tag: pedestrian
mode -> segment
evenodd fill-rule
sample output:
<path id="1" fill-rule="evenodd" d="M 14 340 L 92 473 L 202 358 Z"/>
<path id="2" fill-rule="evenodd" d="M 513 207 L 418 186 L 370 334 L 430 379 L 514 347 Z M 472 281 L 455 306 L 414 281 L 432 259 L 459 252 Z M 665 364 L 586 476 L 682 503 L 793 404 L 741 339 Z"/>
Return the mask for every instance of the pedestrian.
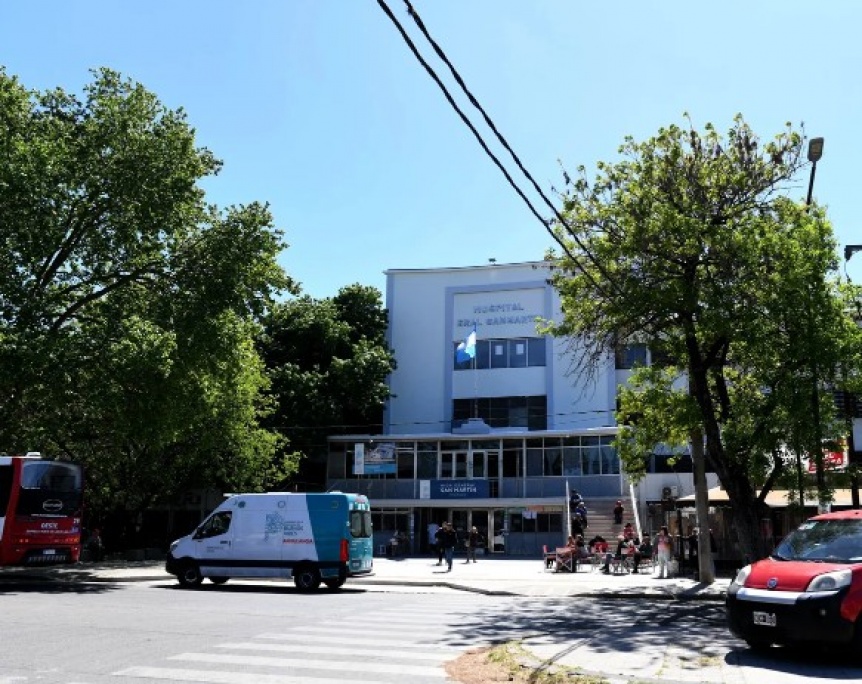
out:
<path id="1" fill-rule="evenodd" d="M 576 511 L 572 518 L 571 523 L 571 531 L 573 536 L 583 535 L 584 531 L 583 521 L 580 515 Z"/>
<path id="2" fill-rule="evenodd" d="M 623 536 L 628 540 L 635 540 L 636 536 L 635 531 L 631 522 L 627 522 L 624 527 L 623 532 Z"/>
<path id="3" fill-rule="evenodd" d="M 467 538 L 466 543 L 467 558 L 465 563 L 471 562 L 476 563 L 476 549 L 480 547 L 482 542 L 482 537 L 477 528 L 478 527 L 473 526 L 470 531 Z"/>
<path id="4" fill-rule="evenodd" d="M 457 541 L 457 535 L 451 523 L 447 521 L 443 523 L 442 543 L 443 551 L 447 566 L 447 572 L 451 572 L 453 561 L 455 548 Z"/>
<path id="5" fill-rule="evenodd" d="M 689 525 L 686 539 L 688 544 L 689 554 L 688 560 L 693 572 L 695 579 L 698 579 L 699 575 L 698 548 L 698 539 L 699 531 L 696 527 Z"/>
<path id="6" fill-rule="evenodd" d="M 621 500 L 617 500 L 615 507 L 613 508 L 614 524 L 618 525 L 623 523 L 624 508 Z"/>
<path id="7" fill-rule="evenodd" d="M 672 553 L 673 542 L 668 530 L 668 526 L 662 526 L 659 533 L 656 537 L 657 578 L 664 579 L 670 577 L 670 565 Z"/>
<path id="8" fill-rule="evenodd" d="M 437 541 L 436 536 L 439 526 L 436 522 L 432 522 L 427 525 L 427 539 L 428 547 L 432 553 L 436 552 Z"/>
<path id="9" fill-rule="evenodd" d="M 442 566 L 444 555 L 444 545 L 443 541 L 445 532 L 446 522 L 445 522 L 435 530 L 435 546 L 438 559 L 437 566 Z"/>
<path id="10" fill-rule="evenodd" d="M 643 539 L 636 549 L 633 558 L 633 574 L 638 574 L 638 565 L 645 559 L 651 559 L 653 555 L 653 546 L 649 534 L 645 533 Z"/>
<path id="11" fill-rule="evenodd" d="M 104 558 L 104 545 L 99 528 L 93 528 L 87 542 L 87 548 L 90 554 L 91 560 L 95 562 L 101 562 Z"/>
<path id="12" fill-rule="evenodd" d="M 584 529 L 588 527 L 588 517 L 587 508 L 585 502 L 581 501 L 576 508 L 576 513 L 580 518 Z"/>

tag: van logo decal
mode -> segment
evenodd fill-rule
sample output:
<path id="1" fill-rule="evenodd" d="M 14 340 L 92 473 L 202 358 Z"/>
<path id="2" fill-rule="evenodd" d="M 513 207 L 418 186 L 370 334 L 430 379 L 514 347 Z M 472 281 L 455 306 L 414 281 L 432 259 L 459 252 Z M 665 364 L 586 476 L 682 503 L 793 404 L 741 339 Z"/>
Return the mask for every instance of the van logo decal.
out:
<path id="1" fill-rule="evenodd" d="M 775 589 L 778 585 L 778 578 L 773 577 L 768 580 L 766 585 L 768 589 Z"/>
<path id="2" fill-rule="evenodd" d="M 46 500 L 42 503 L 42 507 L 44 511 L 49 513 L 62 511 L 63 505 L 62 501 L 57 499 L 50 499 Z"/>

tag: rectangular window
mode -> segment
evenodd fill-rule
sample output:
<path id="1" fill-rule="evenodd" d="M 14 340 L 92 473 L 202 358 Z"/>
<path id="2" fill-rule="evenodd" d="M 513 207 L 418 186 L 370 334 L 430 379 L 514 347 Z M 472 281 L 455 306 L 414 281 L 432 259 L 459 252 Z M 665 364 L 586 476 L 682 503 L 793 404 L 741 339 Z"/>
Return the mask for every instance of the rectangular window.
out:
<path id="1" fill-rule="evenodd" d="M 491 342 L 491 368 L 505 368 L 508 364 L 508 354 L 507 345 L 505 340 L 495 340 Z"/>
<path id="2" fill-rule="evenodd" d="M 527 340 L 528 348 L 528 365 L 531 367 L 542 367 L 546 366 L 546 356 L 547 338 L 543 337 L 538 338 L 530 338 Z"/>
<path id="3" fill-rule="evenodd" d="M 509 340 L 508 346 L 509 354 L 509 359 L 508 366 L 511 368 L 521 368 L 527 366 L 527 341 L 524 339 L 515 339 L 513 340 Z"/>
<path id="4" fill-rule="evenodd" d="M 581 453 L 580 447 L 569 447 L 563 447 L 563 475 L 568 476 L 582 476 Z"/>
<path id="5" fill-rule="evenodd" d="M 428 449 L 427 445 L 419 444 L 418 458 L 417 479 L 425 480 L 437 478 L 437 452 L 436 447 L 432 450 Z"/>
<path id="6" fill-rule="evenodd" d="M 490 426 L 495 428 L 518 427 L 525 427 L 530 430 L 547 430 L 547 399 L 544 395 L 535 397 L 504 397 L 469 399 L 454 399 L 453 404 L 453 414 L 452 423 L 454 428 L 464 424 L 468 419 L 474 416 L 474 412 Z"/>
<path id="7" fill-rule="evenodd" d="M 528 448 L 526 454 L 526 473 L 527 477 L 542 477 L 544 474 L 544 466 L 543 449 L 539 448 Z"/>
<path id="8" fill-rule="evenodd" d="M 647 365 L 647 346 L 644 344 L 630 344 L 626 345 L 621 345 L 617 346 L 615 355 L 616 359 L 616 369 L 621 370 L 630 369 L 637 365 Z"/>
<path id="9" fill-rule="evenodd" d="M 555 448 L 546 448 L 544 451 L 544 457 L 545 465 L 544 472 L 545 476 L 562 476 L 562 450 L 557 447 Z"/>
<path id="10" fill-rule="evenodd" d="M 414 479 L 414 455 L 413 444 L 408 445 L 398 446 L 397 455 L 397 479 Z"/>
<path id="11" fill-rule="evenodd" d="M 522 478 L 522 471 L 520 466 L 521 460 L 521 451 L 520 446 L 514 448 L 508 447 L 503 450 L 503 478 Z"/>

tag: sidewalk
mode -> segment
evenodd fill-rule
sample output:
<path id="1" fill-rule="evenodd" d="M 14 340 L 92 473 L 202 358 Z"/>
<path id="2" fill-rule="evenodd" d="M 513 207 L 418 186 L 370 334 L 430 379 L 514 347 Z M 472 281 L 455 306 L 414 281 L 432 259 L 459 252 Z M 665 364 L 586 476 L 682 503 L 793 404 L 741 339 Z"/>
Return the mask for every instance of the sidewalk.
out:
<path id="1" fill-rule="evenodd" d="M 374 558 L 374 575 L 350 578 L 347 584 L 436 586 L 492 595 L 546 597 L 589 596 L 614 597 L 646 597 L 662 599 L 722 601 L 730 580 L 722 577 L 714 585 L 702 585 L 687 577 L 658 580 L 647 574 L 606 575 L 586 567 L 575 573 L 556 573 L 544 569 L 542 559 L 480 558 L 477 563 L 466 564 L 462 559 L 456 559 L 451 573 L 428 557 Z M 94 581 L 109 582 L 174 580 L 167 574 L 162 561 L 106 561 L 99 563 L 80 563 L 75 565 L 0 569 L 0 579 L 47 579 L 71 581 Z"/>

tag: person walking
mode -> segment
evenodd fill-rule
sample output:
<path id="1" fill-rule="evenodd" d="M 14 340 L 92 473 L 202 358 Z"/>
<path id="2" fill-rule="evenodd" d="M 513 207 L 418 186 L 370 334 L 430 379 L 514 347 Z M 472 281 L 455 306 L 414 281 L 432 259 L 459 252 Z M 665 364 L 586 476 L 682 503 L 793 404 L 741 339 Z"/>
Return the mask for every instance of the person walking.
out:
<path id="1" fill-rule="evenodd" d="M 453 561 L 455 548 L 457 541 L 457 535 L 451 523 L 447 521 L 443 523 L 442 542 L 442 546 L 445 559 L 447 566 L 447 572 L 451 572 Z"/>
<path id="2" fill-rule="evenodd" d="M 656 538 L 655 542 L 657 565 L 657 573 L 656 577 L 660 579 L 665 579 L 670 577 L 670 565 L 672 554 L 672 548 L 673 542 L 668 530 L 668 526 L 662 526 Z"/>
<path id="3" fill-rule="evenodd" d="M 444 554 L 444 546 L 443 542 L 445 533 L 446 521 L 440 526 L 436 528 L 434 535 L 435 543 L 435 547 L 437 554 L 438 561 L 436 565 L 441 566 L 443 562 Z"/>
<path id="4" fill-rule="evenodd" d="M 623 521 L 624 509 L 623 505 L 622 500 L 617 500 L 615 507 L 613 508 L 614 524 L 619 526 Z"/>
<path id="5" fill-rule="evenodd" d="M 482 544 L 482 537 L 477 528 L 478 527 L 473 526 L 468 535 L 466 542 L 466 546 L 467 558 L 465 563 L 470 563 L 471 561 L 476 564 L 476 549 Z"/>

